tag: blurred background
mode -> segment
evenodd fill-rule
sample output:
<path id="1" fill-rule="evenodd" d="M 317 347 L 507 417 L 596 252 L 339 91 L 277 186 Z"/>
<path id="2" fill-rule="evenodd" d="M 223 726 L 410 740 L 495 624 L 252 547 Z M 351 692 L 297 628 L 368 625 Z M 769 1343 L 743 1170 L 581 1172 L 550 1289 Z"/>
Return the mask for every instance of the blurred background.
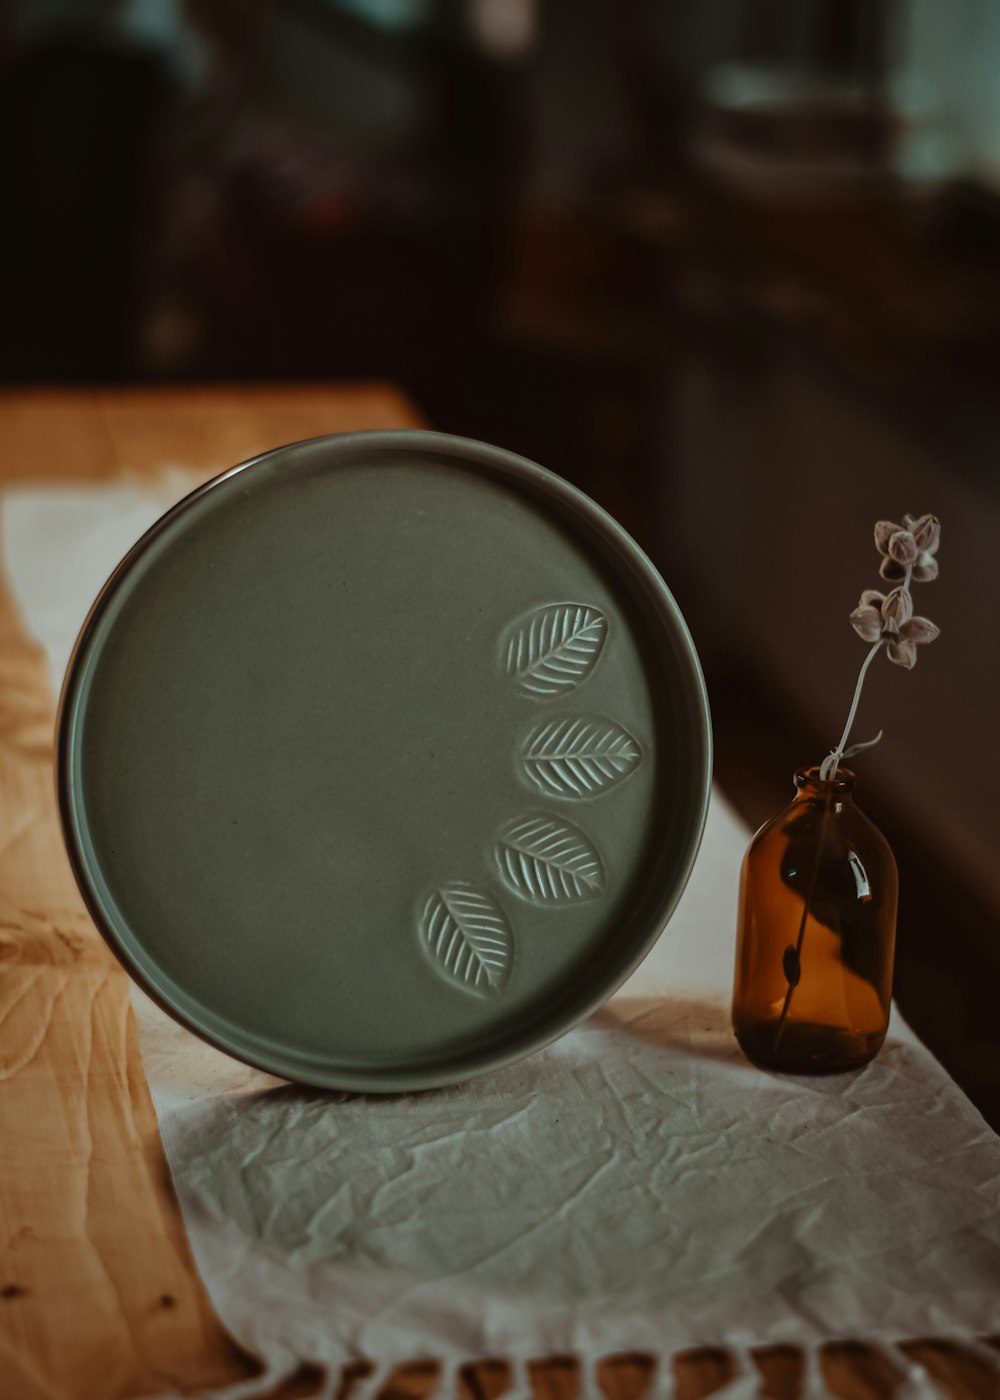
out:
<path id="1" fill-rule="evenodd" d="M 914 1026 L 997 1127 L 1000 1123 L 1000 857 L 997 645 L 1000 393 L 1000 6 L 992 0 L 389 0 L 0 0 L 0 380 L 4 386 L 387 379 L 404 389 L 433 427 L 501 443 L 567 476 L 611 510 L 651 553 L 687 614 L 706 669 L 715 717 L 718 783 L 754 826 L 788 801 L 795 767 L 820 760 L 838 739 L 864 648 L 846 622 L 862 588 L 878 585 L 873 521 L 932 511 L 944 521 L 940 582 L 917 586 L 917 604 L 944 633 L 911 675 L 880 661 L 870 675 L 855 738 L 886 729 L 884 744 L 862 758 L 860 802 L 891 839 L 902 871 L 896 995 Z"/>

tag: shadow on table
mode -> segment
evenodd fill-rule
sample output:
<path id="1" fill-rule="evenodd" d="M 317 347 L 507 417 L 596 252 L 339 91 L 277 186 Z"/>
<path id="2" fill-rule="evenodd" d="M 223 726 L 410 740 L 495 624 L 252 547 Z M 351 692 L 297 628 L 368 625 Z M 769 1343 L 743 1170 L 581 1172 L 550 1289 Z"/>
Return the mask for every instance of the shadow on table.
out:
<path id="1" fill-rule="evenodd" d="M 718 1000 L 668 997 L 617 997 L 592 1017 L 595 1024 L 660 1048 L 692 1057 L 717 1061 L 748 1071 L 754 1069 L 740 1051 L 732 1029 L 728 1003 Z"/>

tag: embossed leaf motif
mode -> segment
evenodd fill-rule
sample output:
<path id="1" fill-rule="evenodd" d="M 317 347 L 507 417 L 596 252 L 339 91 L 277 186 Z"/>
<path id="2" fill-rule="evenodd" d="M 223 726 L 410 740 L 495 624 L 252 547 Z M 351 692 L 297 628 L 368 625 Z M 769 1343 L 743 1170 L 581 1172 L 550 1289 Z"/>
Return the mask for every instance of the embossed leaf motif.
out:
<path id="1" fill-rule="evenodd" d="M 535 725 L 525 736 L 520 745 L 518 759 L 521 772 L 535 787 L 548 796 L 581 799 L 598 795 L 626 778 L 637 766 L 641 758 L 641 750 L 637 741 L 618 723 L 604 718 L 580 716 L 554 718 Z"/>
<path id="2" fill-rule="evenodd" d="M 587 836 L 575 826 L 544 814 L 532 814 L 519 817 L 508 823 L 499 834 L 495 854 L 500 873 L 516 892 L 537 903 L 563 903 L 588 899 L 601 893 L 604 889 L 605 875 L 602 860 Z"/>
<path id="3" fill-rule="evenodd" d="M 419 921 L 419 932 L 423 944 L 442 972 L 452 981 L 468 991 L 488 995 L 496 995 L 501 992 L 509 976 L 513 951 L 513 939 L 508 921 L 492 895 L 467 882 L 454 881 L 435 889 L 424 904 Z"/>
<path id="4" fill-rule="evenodd" d="M 591 606 L 573 603 L 547 605 L 522 617 L 508 627 L 501 640 L 502 665 L 506 673 L 524 694 L 543 699 L 563 694 L 580 684 L 596 665 L 607 634 L 607 621 L 603 613 Z"/>

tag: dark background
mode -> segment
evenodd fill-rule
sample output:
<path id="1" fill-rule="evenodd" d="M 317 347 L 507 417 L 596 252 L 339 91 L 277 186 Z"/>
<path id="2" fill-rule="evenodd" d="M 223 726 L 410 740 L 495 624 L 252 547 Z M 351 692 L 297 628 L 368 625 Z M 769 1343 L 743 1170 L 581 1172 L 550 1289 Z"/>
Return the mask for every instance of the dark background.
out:
<path id="1" fill-rule="evenodd" d="M 818 760 L 836 742 L 864 650 L 846 622 L 862 588 L 877 585 L 873 520 L 932 511 L 944 521 L 940 582 L 918 587 L 917 603 L 943 630 L 911 675 L 878 661 L 865 695 L 856 737 L 886 728 L 884 744 L 860 760 L 861 803 L 891 839 L 902 871 L 896 993 L 905 1014 L 994 1123 L 1000 1126 L 1000 899 L 997 612 L 1000 307 L 1000 7 L 991 0 L 328 0 L 249 4 L 234 0 L 24 0 L 0 5 L 0 379 L 5 385 L 390 378 L 408 392 L 434 427 L 502 443 L 567 476 L 607 506 L 652 554 L 687 614 L 709 676 L 722 789 L 754 825 L 785 805 L 795 767 Z"/>

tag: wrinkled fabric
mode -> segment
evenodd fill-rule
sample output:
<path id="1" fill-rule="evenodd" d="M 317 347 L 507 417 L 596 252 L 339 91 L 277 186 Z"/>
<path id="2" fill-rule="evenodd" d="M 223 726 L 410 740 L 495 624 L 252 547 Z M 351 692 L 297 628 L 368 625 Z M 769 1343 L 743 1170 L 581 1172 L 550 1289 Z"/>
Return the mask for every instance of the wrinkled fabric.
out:
<path id="1" fill-rule="evenodd" d="M 450 1363 L 497 1355 L 519 1361 L 555 1352 L 592 1358 L 632 1348 L 660 1357 L 692 1345 L 814 1344 L 844 1335 L 887 1344 L 920 1334 L 969 1339 L 996 1330 L 1000 1319 L 1000 1141 L 895 1012 L 881 1056 L 859 1073 L 815 1079 L 774 1075 L 751 1068 L 735 1045 L 728 1019 L 739 864 L 749 833 L 716 795 L 697 868 L 670 926 L 639 971 L 604 1010 L 548 1048 L 515 1065 L 449 1089 L 375 1097 L 303 1090 L 241 1065 L 196 1039 L 135 991 L 144 1063 L 195 1259 L 218 1313 L 238 1342 L 261 1357 L 275 1379 L 307 1360 L 335 1367 L 362 1356 L 387 1365 L 426 1355 Z M 137 533 L 189 484 L 176 476 L 161 490 L 133 485 L 8 493 L 2 508 L 8 573 L 29 630 L 47 650 L 56 685 L 92 594 Z M 732 1397 L 757 1388 L 746 1371 L 729 1386 Z M 912 1395 L 927 1381 L 909 1366 Z"/>

